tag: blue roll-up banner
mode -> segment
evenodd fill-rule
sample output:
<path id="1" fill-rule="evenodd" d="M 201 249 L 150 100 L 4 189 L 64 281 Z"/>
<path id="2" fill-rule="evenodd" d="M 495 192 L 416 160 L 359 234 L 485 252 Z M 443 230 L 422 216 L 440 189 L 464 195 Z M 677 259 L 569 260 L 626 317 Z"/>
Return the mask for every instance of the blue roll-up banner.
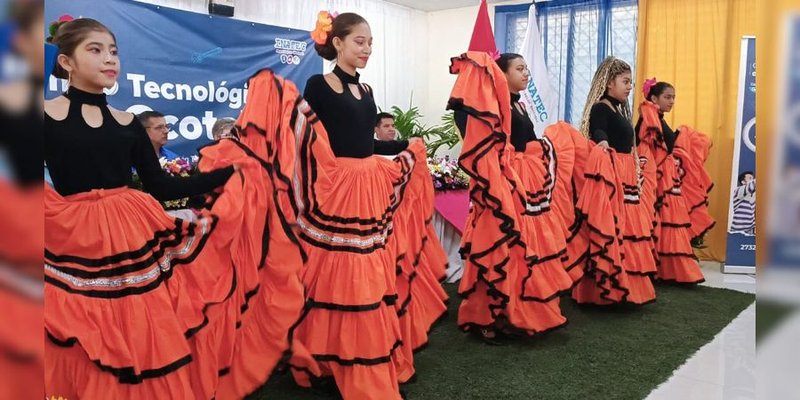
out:
<path id="1" fill-rule="evenodd" d="M 128 0 L 48 0 L 45 12 L 46 21 L 54 21 L 66 13 L 74 17 L 89 17 L 100 21 L 114 32 L 120 52 L 121 69 L 117 84 L 107 91 L 109 104 L 115 108 L 135 113 L 152 110 L 165 114 L 171 129 L 166 147 L 180 155 L 195 154 L 197 148 L 211 141 L 211 128 L 217 119 L 223 117 L 237 117 L 246 100 L 248 78 L 263 68 L 269 68 L 298 85 L 301 94 L 308 77 L 322 72 L 322 59 L 313 51 L 313 42 L 308 31 L 259 24 L 223 17 L 185 11 Z M 46 98 L 56 97 L 65 90 L 66 81 L 50 77 L 46 90 Z"/>
<path id="2" fill-rule="evenodd" d="M 783 39 L 782 66 L 778 80 L 785 82 L 781 86 L 780 101 L 778 105 L 780 118 L 778 127 L 779 134 L 774 143 L 773 151 L 774 155 L 771 174 L 777 178 L 771 186 L 770 205 L 768 209 L 770 215 L 769 225 L 770 231 L 766 264 L 771 267 L 796 268 L 800 265 L 800 71 L 798 67 L 797 50 L 800 46 L 800 14 L 787 15 Z"/>
<path id="3" fill-rule="evenodd" d="M 733 159 L 731 183 L 731 199 L 729 208 L 727 246 L 724 272 L 733 273 L 755 273 L 756 246 L 755 235 L 755 206 L 756 182 L 755 177 L 756 155 L 756 121 L 755 117 L 756 93 L 756 78 L 755 37 L 743 37 L 741 43 L 740 74 L 737 113 L 737 128 Z"/>

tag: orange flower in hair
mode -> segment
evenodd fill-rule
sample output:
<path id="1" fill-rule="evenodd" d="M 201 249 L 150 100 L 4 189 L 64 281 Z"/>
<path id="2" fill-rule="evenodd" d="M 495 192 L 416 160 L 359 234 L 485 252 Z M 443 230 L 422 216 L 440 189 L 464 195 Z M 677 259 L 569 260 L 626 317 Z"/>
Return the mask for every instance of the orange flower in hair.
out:
<path id="1" fill-rule="evenodd" d="M 327 41 L 329 33 L 332 31 L 333 20 L 335 19 L 336 15 L 331 13 L 328 11 L 319 11 L 315 29 L 311 33 L 312 38 L 317 44 L 321 45 L 325 45 Z"/>

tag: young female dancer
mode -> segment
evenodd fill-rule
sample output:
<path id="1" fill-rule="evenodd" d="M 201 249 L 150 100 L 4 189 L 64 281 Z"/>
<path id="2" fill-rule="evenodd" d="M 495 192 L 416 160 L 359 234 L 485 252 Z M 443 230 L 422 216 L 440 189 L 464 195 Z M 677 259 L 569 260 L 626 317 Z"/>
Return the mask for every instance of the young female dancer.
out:
<path id="1" fill-rule="evenodd" d="M 566 321 L 560 310 L 558 294 L 571 287 L 572 281 L 563 262 L 566 247 L 562 220 L 550 207 L 550 192 L 554 175 L 547 143 L 535 140 L 532 123 L 516 100 L 528 82 L 527 69 L 522 58 L 513 54 L 504 54 L 495 62 L 487 53 L 469 52 L 452 60 L 451 73 L 458 75 L 448 106 L 455 111 L 460 130 L 466 134 L 459 163 L 471 177 L 470 189 L 472 205 L 462 244 L 462 252 L 466 258 L 465 271 L 459 290 L 463 298 L 459 310 L 459 326 L 491 344 L 501 344 L 497 337 L 506 334 L 534 335 L 563 325 Z"/>
<path id="2" fill-rule="evenodd" d="M 692 224 L 690 205 L 683 193 L 684 178 L 687 168 L 692 168 L 692 164 L 681 162 L 681 157 L 676 158 L 674 150 L 679 132 L 673 131 L 664 119 L 664 114 L 671 111 L 675 102 L 675 89 L 671 84 L 650 79 L 645 82 L 643 90 L 645 99 L 640 106 L 640 116 L 636 129 L 641 140 L 639 147 L 641 154 L 650 154 L 655 163 L 656 196 L 655 200 L 656 222 L 656 245 L 658 253 L 658 279 L 686 283 L 699 283 L 704 281 L 704 277 L 692 249 L 691 243 L 692 237 L 691 230 Z M 692 154 L 681 149 L 678 154 Z"/>
<path id="3" fill-rule="evenodd" d="M 653 209 L 655 182 L 646 178 L 654 166 L 652 160 L 636 152 L 637 139 L 630 118 L 630 110 L 627 99 L 632 89 L 631 67 L 625 62 L 609 56 L 599 66 L 593 78 L 581 123 L 581 132 L 596 144 L 586 161 L 584 176 L 586 181 L 578 198 L 578 208 L 584 216 L 584 229 L 589 238 L 589 255 L 586 273 L 573 291 L 573 298 L 580 303 L 607 304 L 623 302 L 642 304 L 655 301 L 655 291 L 650 277 L 656 272 L 655 249 L 653 241 L 654 213 Z"/>
<path id="4" fill-rule="evenodd" d="M 280 359 L 293 355 L 291 329 L 301 314 L 304 293 L 297 274 L 301 264 L 284 255 L 278 267 L 260 257 L 276 235 L 264 234 L 264 219 L 257 211 L 275 208 L 266 200 L 257 203 L 254 198 L 273 199 L 269 188 L 252 184 L 248 178 L 259 175 L 252 160 L 213 156 L 213 149 L 204 149 L 200 167 L 207 172 L 185 179 L 168 177 L 163 173 L 144 129 L 133 115 L 109 107 L 102 89 L 113 86 L 120 69 L 116 37 L 99 21 L 83 18 L 61 23 L 51 41 L 60 48 L 55 75 L 70 80 L 67 92 L 45 104 L 45 156 L 54 184 L 45 191 L 45 383 L 47 397 L 82 398 L 239 398 L 263 384 Z M 219 188 L 214 205 L 194 223 L 166 215 L 157 201 L 208 193 Z M 136 168 L 147 193 L 130 189 L 132 167 Z M 260 233 L 248 229 L 255 218 L 263 225 Z M 260 290 L 259 279 L 267 274 L 270 285 Z M 308 356 L 306 364 L 296 363 L 314 372 L 315 366 Z M 273 269 L 281 269 L 283 274 L 272 274 Z M 250 351 L 261 357 L 253 361 Z"/>
<path id="5" fill-rule="evenodd" d="M 443 295 L 434 274 L 414 274 L 413 261 L 399 253 L 405 239 L 425 235 L 422 225 L 411 228 L 404 223 L 403 209 L 409 206 L 408 194 L 414 192 L 412 180 L 423 179 L 430 185 L 429 175 L 414 173 L 426 167 L 424 145 L 421 140 L 380 142 L 373 139 L 376 111 L 371 88 L 361 82 L 357 70 L 365 67 L 371 54 L 372 38 L 369 23 L 357 14 L 345 13 L 335 16 L 323 11 L 319 16 L 317 29 L 312 33 L 319 56 L 337 63 L 331 74 L 313 76 L 307 82 L 303 102 L 299 99 L 293 126 L 307 125 L 298 135 L 294 190 L 300 241 L 307 258 L 301 276 L 307 295 L 307 315 L 296 331 L 296 337 L 305 344 L 319 364 L 323 376 L 334 378 L 339 391 L 347 399 L 391 399 L 400 397 L 398 384 L 414 376 L 412 349 L 426 341 L 425 332 L 444 310 Z M 313 377 L 295 369 L 295 377 L 301 385 L 308 385 Z M 392 161 L 374 154 L 398 154 Z"/>

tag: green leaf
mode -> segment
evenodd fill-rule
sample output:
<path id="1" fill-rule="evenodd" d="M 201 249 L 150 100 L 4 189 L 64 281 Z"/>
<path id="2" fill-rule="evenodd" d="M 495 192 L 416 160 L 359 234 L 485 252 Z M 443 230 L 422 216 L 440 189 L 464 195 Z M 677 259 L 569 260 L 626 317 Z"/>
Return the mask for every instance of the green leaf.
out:
<path id="1" fill-rule="evenodd" d="M 419 108 L 410 103 L 408 109 L 404 110 L 397 106 L 392 106 L 390 113 L 395 117 L 395 127 L 398 133 L 398 140 L 407 140 L 413 137 L 419 137 L 424 139 L 427 145 L 427 153 L 428 157 L 432 157 L 438 150 L 444 146 L 451 149 L 460 142 L 461 138 L 455 124 L 453 113 L 449 112 L 441 117 L 441 124 L 431 127 L 424 125 L 421 121 L 423 117 L 419 110 Z"/>

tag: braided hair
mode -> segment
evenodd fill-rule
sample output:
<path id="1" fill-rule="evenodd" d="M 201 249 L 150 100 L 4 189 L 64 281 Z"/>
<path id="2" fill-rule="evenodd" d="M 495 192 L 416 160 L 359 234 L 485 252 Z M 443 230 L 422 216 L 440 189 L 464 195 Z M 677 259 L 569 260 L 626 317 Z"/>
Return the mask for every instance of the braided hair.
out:
<path id="1" fill-rule="evenodd" d="M 629 64 L 624 61 L 609 55 L 598 67 L 592 81 L 580 123 L 580 130 L 585 137 L 589 137 L 589 119 L 593 105 L 599 101 L 607 92 L 608 83 L 620 75 L 626 72 L 631 72 L 631 68 Z M 619 110 L 629 121 L 632 115 L 629 103 L 626 101 L 623 109 Z"/>
<path id="2" fill-rule="evenodd" d="M 589 121 L 592 107 L 607 93 L 608 84 L 617 77 L 622 74 L 628 72 L 632 72 L 630 65 L 624 61 L 610 55 L 600 64 L 593 78 L 582 116 L 580 130 L 585 137 L 589 137 Z M 643 183 L 643 176 L 635 138 L 638 133 L 634 131 L 634 136 L 632 139 L 632 154 L 634 158 L 638 186 L 640 191 Z M 630 122 L 632 118 L 632 114 L 630 104 L 627 100 L 616 110 Z"/>

